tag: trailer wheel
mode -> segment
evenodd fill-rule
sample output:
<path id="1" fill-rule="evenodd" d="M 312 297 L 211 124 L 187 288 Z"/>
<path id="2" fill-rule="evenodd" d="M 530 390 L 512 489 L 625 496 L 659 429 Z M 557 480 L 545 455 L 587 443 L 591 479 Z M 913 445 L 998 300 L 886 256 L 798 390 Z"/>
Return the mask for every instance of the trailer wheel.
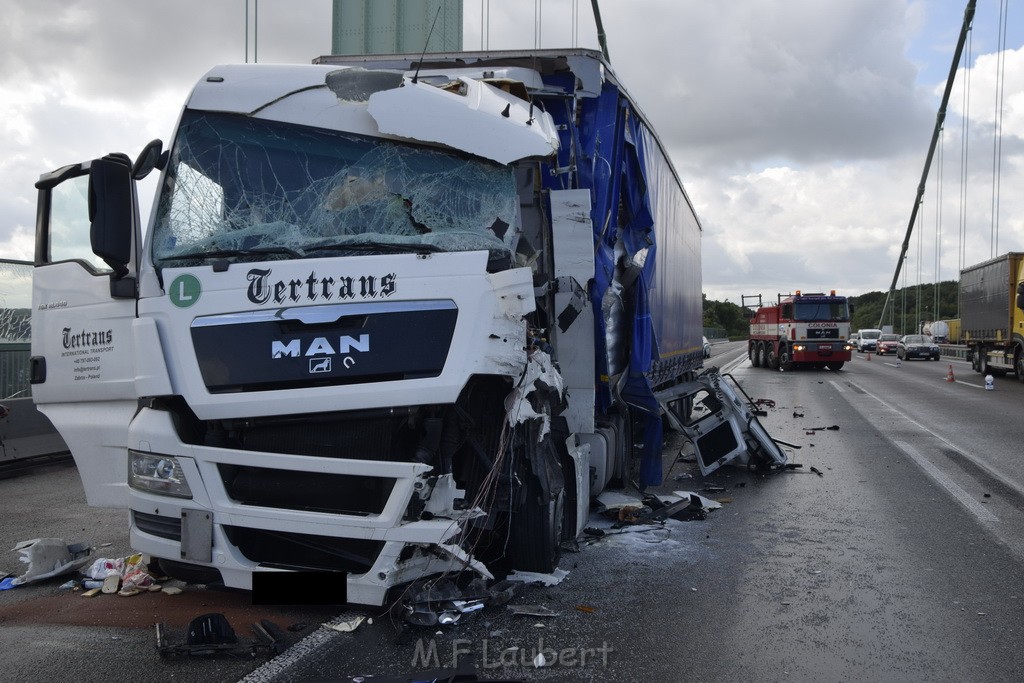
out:
<path id="1" fill-rule="evenodd" d="M 755 342 L 751 342 L 748 347 L 748 356 L 750 360 L 752 367 L 756 368 L 760 367 L 759 344 Z"/>
<path id="2" fill-rule="evenodd" d="M 988 365 L 987 357 L 987 353 L 984 349 L 980 349 L 978 355 L 978 371 L 983 375 L 987 375 L 989 370 Z"/>
<path id="3" fill-rule="evenodd" d="M 1024 383 L 1024 351 L 1018 349 L 1015 358 L 1014 366 L 1016 377 L 1019 382 Z"/>
<path id="4" fill-rule="evenodd" d="M 762 342 L 758 342 L 757 347 L 758 363 L 759 367 L 768 368 L 766 345 Z"/>

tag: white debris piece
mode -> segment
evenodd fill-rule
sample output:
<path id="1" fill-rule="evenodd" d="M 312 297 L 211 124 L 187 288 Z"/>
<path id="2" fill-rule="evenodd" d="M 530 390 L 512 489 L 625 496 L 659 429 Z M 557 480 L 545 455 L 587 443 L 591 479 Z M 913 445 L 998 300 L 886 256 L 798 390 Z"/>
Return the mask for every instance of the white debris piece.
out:
<path id="1" fill-rule="evenodd" d="M 20 553 L 19 561 L 28 564 L 28 569 L 21 576 L 14 578 L 11 585 L 19 585 L 56 576 L 74 571 L 85 565 L 92 551 L 89 543 L 68 544 L 65 540 L 54 538 L 40 538 L 17 543 L 12 549 Z"/>
<path id="2" fill-rule="evenodd" d="M 535 348 L 529 355 L 525 375 L 519 385 L 505 398 L 506 419 L 510 426 L 522 423 L 530 419 L 543 418 L 543 426 L 538 438 L 543 439 L 550 429 L 550 417 L 535 411 L 528 400 L 528 396 L 538 389 L 538 383 L 554 389 L 560 397 L 564 392 L 564 382 L 559 372 L 554 367 L 548 354 Z"/>
<path id="3" fill-rule="evenodd" d="M 521 582 L 529 584 L 542 584 L 550 587 L 558 584 L 568 576 L 569 571 L 557 568 L 550 574 L 544 574 L 536 572 L 522 571 L 515 570 L 507 576 L 507 580 Z"/>
<path id="4" fill-rule="evenodd" d="M 707 498 L 693 492 L 683 491 L 673 491 L 673 494 L 681 498 L 689 498 L 692 502 L 695 496 L 699 500 L 702 506 L 707 510 L 712 510 L 721 508 L 722 504 L 716 501 Z"/>

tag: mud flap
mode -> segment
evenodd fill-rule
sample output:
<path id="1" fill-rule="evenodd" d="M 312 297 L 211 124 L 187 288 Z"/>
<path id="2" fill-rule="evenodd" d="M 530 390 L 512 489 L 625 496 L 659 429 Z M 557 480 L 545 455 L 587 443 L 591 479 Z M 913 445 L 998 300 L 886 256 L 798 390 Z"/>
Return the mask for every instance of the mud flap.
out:
<path id="1" fill-rule="evenodd" d="M 656 394 L 665 416 L 674 429 L 682 432 L 693 444 L 698 465 L 704 476 L 727 464 L 755 467 L 783 467 L 788 461 L 786 454 L 770 436 L 757 419 L 754 405 L 731 375 L 719 375 L 717 368 L 710 368 L 693 380 L 676 385 Z M 689 414 L 681 414 L 671 408 L 669 404 L 689 406 Z"/>

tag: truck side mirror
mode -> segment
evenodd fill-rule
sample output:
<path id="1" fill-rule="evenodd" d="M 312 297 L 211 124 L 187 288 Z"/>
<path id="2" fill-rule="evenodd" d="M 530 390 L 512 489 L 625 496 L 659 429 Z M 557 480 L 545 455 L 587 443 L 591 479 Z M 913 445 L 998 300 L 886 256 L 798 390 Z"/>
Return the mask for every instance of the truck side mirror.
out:
<path id="1" fill-rule="evenodd" d="M 119 278 L 127 274 L 131 255 L 133 208 L 132 163 L 125 154 L 112 154 L 90 163 L 89 198 L 90 239 L 92 251 L 106 262 Z"/>
<path id="2" fill-rule="evenodd" d="M 148 176 L 151 171 L 155 169 L 163 169 L 168 158 L 167 154 L 163 152 L 162 141 L 158 139 L 154 139 L 145 146 L 136 159 L 132 167 L 132 177 L 136 180 L 141 180 Z"/>

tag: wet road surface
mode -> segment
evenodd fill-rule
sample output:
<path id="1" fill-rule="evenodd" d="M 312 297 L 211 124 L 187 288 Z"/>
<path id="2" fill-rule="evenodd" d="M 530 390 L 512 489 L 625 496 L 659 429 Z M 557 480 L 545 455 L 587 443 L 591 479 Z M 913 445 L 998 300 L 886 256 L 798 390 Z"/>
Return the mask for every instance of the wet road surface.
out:
<path id="1" fill-rule="evenodd" d="M 319 629 L 290 651 L 268 663 L 221 661 L 164 662 L 155 654 L 146 615 L 162 616 L 163 605 L 150 603 L 129 618 L 130 598 L 105 598 L 103 623 L 67 624 L 58 619 L 63 604 L 84 599 L 60 593 L 55 583 L 0 594 L 0 648 L 19 679 L 57 680 L 74 665 L 78 680 L 109 680 L 112 674 L 151 680 L 347 681 L 359 676 L 380 678 L 460 665 L 475 667 L 482 679 L 632 681 L 1016 680 L 1024 667 L 1021 633 L 1024 571 L 1015 535 L 1021 508 L 1013 457 L 991 460 L 988 452 L 1008 453 L 1020 430 L 999 426 L 1004 414 L 1020 420 L 1024 404 L 1006 379 L 994 393 L 943 380 L 946 363 L 904 363 L 901 370 L 859 357 L 840 373 L 821 371 L 782 373 L 727 364 L 743 350 L 732 344 L 716 346 L 712 360 L 726 365 L 750 396 L 776 402 L 761 421 L 773 436 L 801 447 L 791 452 L 800 469 L 767 474 L 726 467 L 704 480 L 692 463 L 675 462 L 682 444 L 671 438 L 666 450 L 664 491 L 693 490 L 723 503 L 704 520 L 611 530 L 611 521 L 594 515 L 590 524 L 607 530 L 606 536 L 586 539 L 560 563 L 570 574 L 556 587 L 526 586 L 510 604 L 548 607 L 557 617 L 515 616 L 507 607 L 490 607 L 448 627 L 411 627 L 381 610 L 351 610 L 374 619 L 348 634 Z M 207 591 L 180 609 L 180 620 L 205 611 L 225 611 L 241 636 L 256 613 Z M 25 518 L 3 494 L 45 483 L 42 472 L 14 488 L 0 480 L 0 541 L 24 540 Z M 100 510 L 79 528 L 55 511 L 36 510 L 37 524 L 67 534 L 99 525 Z M 324 622 L 337 611 L 270 614 L 284 627 L 296 619 Z M 102 517 L 108 528 L 107 539 L 117 536 L 117 517 Z M 546 667 L 535 667 L 536 654 L 545 655 Z"/>

